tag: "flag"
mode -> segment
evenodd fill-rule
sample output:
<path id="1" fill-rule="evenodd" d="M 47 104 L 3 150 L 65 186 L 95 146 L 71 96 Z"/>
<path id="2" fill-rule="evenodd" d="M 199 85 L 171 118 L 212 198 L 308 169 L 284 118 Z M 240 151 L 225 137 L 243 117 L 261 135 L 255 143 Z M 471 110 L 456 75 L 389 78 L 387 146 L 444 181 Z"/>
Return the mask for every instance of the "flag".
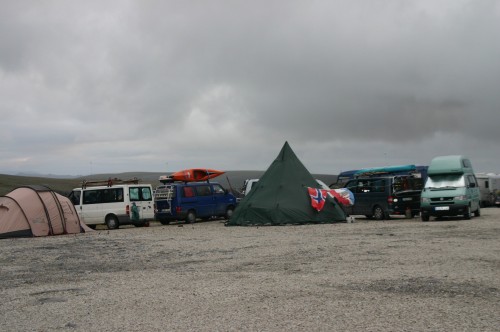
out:
<path id="1" fill-rule="evenodd" d="M 311 200 L 311 204 L 313 208 L 317 210 L 318 212 L 322 210 L 325 203 L 326 194 L 326 190 L 323 190 L 315 188 L 308 187 L 308 192 L 310 196 Z"/>
<path id="2" fill-rule="evenodd" d="M 334 189 L 328 190 L 328 194 L 333 197 L 336 198 L 339 203 L 347 207 L 354 205 L 354 196 L 353 194 L 349 189 L 345 188 L 341 188 L 339 189 Z"/>

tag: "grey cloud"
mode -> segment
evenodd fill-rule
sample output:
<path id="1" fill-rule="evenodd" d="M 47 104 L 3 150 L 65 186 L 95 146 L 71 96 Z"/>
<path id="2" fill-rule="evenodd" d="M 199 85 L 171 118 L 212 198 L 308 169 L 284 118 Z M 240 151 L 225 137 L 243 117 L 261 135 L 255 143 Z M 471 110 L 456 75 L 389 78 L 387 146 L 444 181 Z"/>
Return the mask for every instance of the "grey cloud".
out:
<path id="1" fill-rule="evenodd" d="M 215 168 L 260 168 L 270 162 L 285 140 L 311 160 L 311 167 L 316 171 L 377 163 L 407 163 L 413 154 L 392 151 L 417 151 L 423 163 L 442 151 L 469 153 L 500 139 L 499 123 L 500 45 L 496 37 L 500 20 L 500 7 L 496 1 L 432 1 L 406 2 L 387 0 L 377 2 L 347 1 L 271 1 L 260 3 L 244 1 L 184 2 L 179 1 L 115 2 L 36 2 L 6 3 L 0 15 L 0 91 L 1 138 L 12 157 L 28 155 L 35 161 L 43 157 L 34 153 L 30 146 L 46 147 L 45 154 L 71 159 L 80 164 L 99 159 L 103 167 L 131 169 L 164 167 L 168 158 L 171 168 L 208 163 Z M 322 149 L 341 150 L 342 160 L 321 157 Z M 488 151 L 490 158 L 481 158 L 483 165 L 499 163 Z M 34 113 L 33 120 L 25 117 L 27 110 Z M 29 128 L 30 134 L 22 135 L 22 128 Z M 34 161 L 21 167 L 37 167 Z"/>

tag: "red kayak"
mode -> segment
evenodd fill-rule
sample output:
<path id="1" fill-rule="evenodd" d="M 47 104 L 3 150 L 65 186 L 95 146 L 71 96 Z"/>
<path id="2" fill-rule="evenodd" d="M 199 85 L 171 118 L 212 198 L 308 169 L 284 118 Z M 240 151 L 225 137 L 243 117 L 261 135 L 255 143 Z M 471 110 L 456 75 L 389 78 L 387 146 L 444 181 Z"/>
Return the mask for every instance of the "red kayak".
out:
<path id="1" fill-rule="evenodd" d="M 166 176 L 160 176 L 160 182 L 168 182 L 177 181 L 188 182 L 205 181 L 216 177 L 221 175 L 226 172 L 222 171 L 211 169 L 194 168 L 192 169 L 188 169 L 176 172 L 170 175 Z"/>

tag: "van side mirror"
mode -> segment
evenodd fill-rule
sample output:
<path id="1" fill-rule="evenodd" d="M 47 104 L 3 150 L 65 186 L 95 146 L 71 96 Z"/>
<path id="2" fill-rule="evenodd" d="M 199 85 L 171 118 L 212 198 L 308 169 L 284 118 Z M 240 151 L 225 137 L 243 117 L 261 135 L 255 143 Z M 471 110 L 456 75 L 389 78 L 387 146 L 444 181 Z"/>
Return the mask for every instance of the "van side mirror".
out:
<path id="1" fill-rule="evenodd" d="M 470 182 L 469 187 L 472 188 L 476 187 L 476 184 L 475 183 L 471 183 Z"/>

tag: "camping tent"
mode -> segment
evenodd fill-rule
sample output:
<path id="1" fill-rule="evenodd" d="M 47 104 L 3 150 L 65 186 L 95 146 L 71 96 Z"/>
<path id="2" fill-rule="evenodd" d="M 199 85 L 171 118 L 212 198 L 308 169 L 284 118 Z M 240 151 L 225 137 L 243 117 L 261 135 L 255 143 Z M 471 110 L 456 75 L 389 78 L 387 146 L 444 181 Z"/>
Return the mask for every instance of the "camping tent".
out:
<path id="1" fill-rule="evenodd" d="M 4 196 L 0 196 L 0 238 L 42 236 L 78 233 L 90 230 L 86 225 L 81 222 L 74 206 L 68 198 L 54 192 L 48 188 L 43 186 L 28 186 L 17 188 Z"/>
<path id="2" fill-rule="evenodd" d="M 312 207 L 308 187 L 318 188 L 317 182 L 297 157 L 286 141 L 278 156 L 245 198 L 239 203 L 230 219 L 226 224 L 227 226 L 299 224 L 318 223 L 329 223 L 346 220 L 346 216 L 339 204 L 330 197 L 326 197 L 326 203 L 320 212 Z"/>

